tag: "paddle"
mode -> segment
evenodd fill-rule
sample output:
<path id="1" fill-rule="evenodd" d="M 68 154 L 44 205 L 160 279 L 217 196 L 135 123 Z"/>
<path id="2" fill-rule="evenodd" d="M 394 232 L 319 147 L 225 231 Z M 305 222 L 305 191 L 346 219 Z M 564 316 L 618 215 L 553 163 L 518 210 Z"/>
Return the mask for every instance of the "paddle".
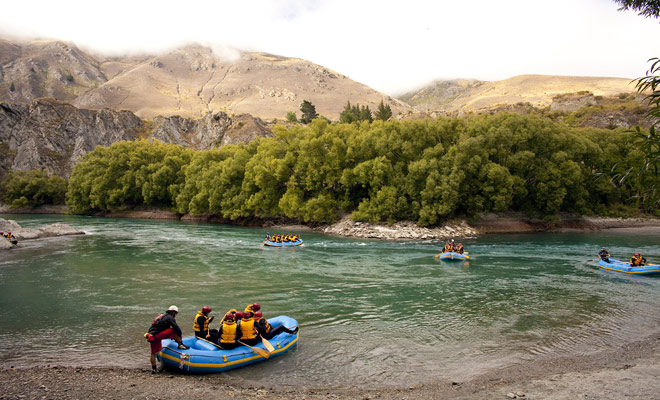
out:
<path id="1" fill-rule="evenodd" d="M 268 351 L 271 352 L 275 351 L 275 349 L 273 345 L 265 338 L 262 336 L 260 336 L 262 340 L 262 342 Z"/>
<path id="2" fill-rule="evenodd" d="M 217 344 L 205 339 L 200 337 L 195 337 L 199 340 L 202 340 L 213 345 L 218 348 L 224 350 L 222 347 Z"/>
<path id="3" fill-rule="evenodd" d="M 270 357 L 270 353 L 265 350 L 255 347 L 248 345 L 245 343 L 239 340 L 237 342 L 251 349 L 255 352 L 261 356 L 265 358 L 269 358 Z"/>

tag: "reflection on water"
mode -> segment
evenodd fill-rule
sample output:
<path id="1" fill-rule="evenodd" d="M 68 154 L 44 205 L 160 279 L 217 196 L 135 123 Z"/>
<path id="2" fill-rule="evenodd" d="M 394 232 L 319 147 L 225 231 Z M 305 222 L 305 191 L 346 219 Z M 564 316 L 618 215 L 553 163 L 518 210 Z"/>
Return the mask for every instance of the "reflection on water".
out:
<path id="1" fill-rule="evenodd" d="M 270 384 L 329 386 L 365 382 L 379 386 L 417 384 L 436 379 L 463 379 L 488 367 L 522 360 L 566 354 L 585 354 L 609 348 L 657 327 L 660 320 L 660 278 L 629 276 L 599 270 L 591 260 L 599 247 L 606 246 L 621 259 L 638 250 L 650 261 L 660 261 L 656 235 L 576 234 L 502 235 L 463 240 L 471 257 L 468 262 L 442 262 L 434 258 L 442 243 L 422 242 L 390 242 L 336 238 L 302 231 L 305 246 L 294 248 L 268 248 L 260 245 L 266 231 L 262 229 L 165 221 L 119 220 L 64 216 L 7 216 L 30 228 L 61 221 L 86 231 L 88 235 L 24 241 L 19 248 L 0 253 L 0 359 L 5 365 L 24 366 L 43 364 L 91 366 L 148 366 L 148 347 L 142 337 L 154 316 L 175 303 L 181 311 L 177 319 L 187 336 L 192 334 L 192 320 L 199 307 L 209 304 L 217 315 L 259 300 L 267 317 L 285 314 L 298 319 L 302 336 L 297 350 L 264 363 L 229 372 L 232 377 Z"/>

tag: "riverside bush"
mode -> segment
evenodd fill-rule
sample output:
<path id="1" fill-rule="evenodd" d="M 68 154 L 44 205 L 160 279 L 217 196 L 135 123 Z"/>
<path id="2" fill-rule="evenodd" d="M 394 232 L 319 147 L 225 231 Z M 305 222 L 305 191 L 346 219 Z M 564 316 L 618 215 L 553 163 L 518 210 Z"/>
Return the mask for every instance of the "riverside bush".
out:
<path id="1" fill-rule="evenodd" d="M 380 121 L 333 125 L 318 118 L 306 126 L 274 126 L 273 137 L 258 139 L 246 145 L 233 145 L 205 151 L 192 151 L 179 146 L 143 141 L 116 143 L 109 147 L 99 147 L 77 164 L 69 181 L 68 204 L 73 211 L 108 210 L 137 205 L 157 205 L 175 209 L 181 213 L 220 215 L 231 220 L 248 217 L 267 218 L 286 218 L 308 223 L 329 223 L 352 211 L 354 219 L 376 223 L 412 220 L 421 225 L 434 225 L 451 216 L 514 210 L 549 218 L 563 212 L 591 214 L 634 204 L 646 181 L 630 179 L 619 183 L 610 179 L 627 166 L 644 162 L 639 137 L 620 129 L 613 130 L 573 128 L 541 116 L 500 113 L 462 118 L 444 118 L 409 121 Z"/>

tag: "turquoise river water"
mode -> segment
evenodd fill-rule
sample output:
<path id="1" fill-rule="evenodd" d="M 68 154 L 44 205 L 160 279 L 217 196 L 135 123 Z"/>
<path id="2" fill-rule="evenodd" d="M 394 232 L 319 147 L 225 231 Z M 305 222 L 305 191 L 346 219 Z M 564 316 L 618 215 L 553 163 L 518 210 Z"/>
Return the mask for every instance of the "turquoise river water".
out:
<path id="1" fill-rule="evenodd" d="M 344 386 L 358 382 L 381 387 L 465 379 L 489 368 L 549 357 L 587 354 L 620 346 L 622 342 L 644 336 L 660 327 L 660 277 L 627 275 L 600 270 L 592 259 L 600 246 L 607 246 L 615 258 L 625 258 L 640 250 L 650 262 L 660 262 L 659 234 L 575 233 L 491 235 L 462 240 L 472 259 L 467 263 L 446 263 L 433 258 L 442 244 L 428 241 L 399 242 L 341 238 L 303 231 L 304 246 L 289 249 L 261 247 L 266 230 L 222 225 L 69 216 L 3 215 L 27 227 L 38 227 L 60 221 L 85 231 L 86 235 L 23 241 L 18 248 L 0 253 L 0 360 L 4 366 L 26 367 L 40 365 L 148 367 L 149 350 L 143 335 L 154 317 L 174 303 L 180 310 L 177 320 L 187 336 L 192 334 L 192 318 L 203 305 L 211 305 L 216 316 L 259 300 L 266 317 L 286 314 L 298 320 L 301 334 L 298 348 L 266 362 L 228 372 L 229 377 L 265 385 Z"/>

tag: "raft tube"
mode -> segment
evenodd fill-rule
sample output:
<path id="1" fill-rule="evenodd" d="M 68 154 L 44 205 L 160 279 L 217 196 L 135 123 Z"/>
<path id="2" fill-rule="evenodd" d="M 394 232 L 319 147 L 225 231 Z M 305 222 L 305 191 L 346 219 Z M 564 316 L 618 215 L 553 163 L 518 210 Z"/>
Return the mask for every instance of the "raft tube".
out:
<path id="1" fill-rule="evenodd" d="M 162 340 L 163 348 L 157 355 L 158 360 L 163 363 L 166 368 L 186 373 L 201 374 L 221 372 L 266 360 L 266 359 L 248 347 L 244 346 L 239 346 L 231 350 L 222 350 L 207 341 L 199 339 L 194 336 L 182 338 L 183 343 L 191 348 L 186 350 L 179 350 L 176 342 L 170 339 Z M 295 335 L 282 332 L 269 340 L 275 349 L 270 355 L 270 358 L 281 355 L 297 345 L 299 330 Z M 292 328 L 298 325 L 296 320 L 287 316 L 278 316 L 267 320 L 274 328 L 283 324 L 288 328 Z M 254 346 L 267 351 L 262 342 Z"/>
<path id="2" fill-rule="evenodd" d="M 599 263 L 600 267 L 606 270 L 621 272 L 628 274 L 645 275 L 656 274 L 660 274 L 660 265 L 648 265 L 642 266 L 632 267 L 630 263 L 620 261 L 609 257 L 609 263 L 601 259 L 600 258 Z"/>
<path id="3" fill-rule="evenodd" d="M 266 240 L 264 240 L 263 244 L 264 246 L 279 247 L 290 247 L 299 246 L 303 244 L 303 239 L 299 239 L 293 242 L 289 241 L 290 242 L 277 242 Z"/>
<path id="4" fill-rule="evenodd" d="M 470 258 L 467 254 L 462 254 L 454 252 L 442 252 L 444 253 L 436 254 L 435 257 L 441 259 L 439 260 L 454 261 L 464 261 Z"/>

